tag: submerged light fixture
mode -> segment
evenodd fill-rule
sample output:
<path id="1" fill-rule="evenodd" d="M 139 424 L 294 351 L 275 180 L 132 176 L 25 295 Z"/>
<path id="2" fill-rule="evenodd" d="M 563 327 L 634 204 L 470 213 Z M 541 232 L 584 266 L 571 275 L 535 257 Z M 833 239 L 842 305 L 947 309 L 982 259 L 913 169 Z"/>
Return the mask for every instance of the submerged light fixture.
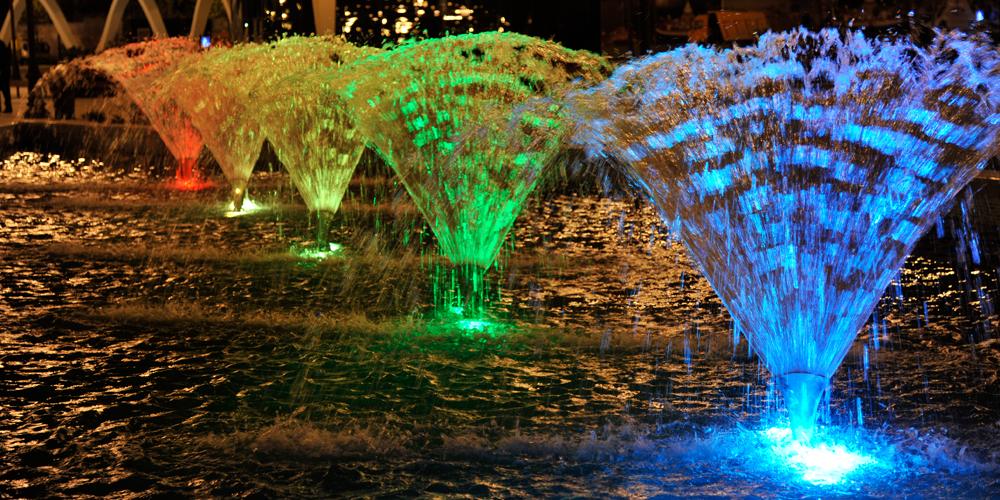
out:
<path id="1" fill-rule="evenodd" d="M 771 428 L 761 432 L 761 436 L 770 447 L 770 452 L 777 463 L 783 467 L 796 472 L 804 481 L 818 485 L 830 485 L 839 483 L 853 473 L 867 466 L 872 466 L 878 463 L 876 459 L 862 452 L 849 449 L 846 445 L 818 440 L 822 442 L 807 442 L 796 438 L 790 428 Z"/>

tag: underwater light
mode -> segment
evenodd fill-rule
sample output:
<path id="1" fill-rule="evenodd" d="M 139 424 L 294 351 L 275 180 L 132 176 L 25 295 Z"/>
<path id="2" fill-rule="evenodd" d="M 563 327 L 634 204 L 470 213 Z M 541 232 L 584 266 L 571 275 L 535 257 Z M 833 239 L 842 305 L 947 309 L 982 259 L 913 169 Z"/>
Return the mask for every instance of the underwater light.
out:
<path id="1" fill-rule="evenodd" d="M 876 463 L 874 459 L 868 456 L 848 450 L 846 446 L 840 444 L 822 443 L 814 444 L 793 438 L 792 430 L 787 428 L 772 428 L 763 432 L 765 439 L 771 443 L 775 460 L 785 467 L 799 472 L 803 480 L 818 485 L 826 485 L 839 483 L 848 475 L 863 466 Z"/>
<path id="2" fill-rule="evenodd" d="M 236 212 L 234 202 L 230 201 L 227 207 L 227 211 L 225 212 L 225 216 L 230 218 L 235 217 L 243 216 L 263 208 L 263 206 L 255 203 L 249 199 L 245 199 L 243 202 L 242 210 Z"/>
<path id="3" fill-rule="evenodd" d="M 505 334 L 511 330 L 511 326 L 502 321 L 497 320 L 487 313 L 459 306 L 438 306 L 430 311 L 431 324 L 434 325 L 431 329 L 442 334 L 458 334 L 459 336 L 472 338 L 477 337 L 481 334 L 486 334 L 494 338 Z"/>
<path id="4" fill-rule="evenodd" d="M 330 242 L 328 245 L 329 250 L 320 250 L 316 248 L 298 248 L 294 246 L 291 249 L 291 253 L 301 258 L 308 259 L 313 259 L 320 260 L 334 256 L 344 248 L 342 245 Z"/>
<path id="5" fill-rule="evenodd" d="M 506 336 L 511 330 L 510 326 L 503 322 L 493 321 L 487 318 L 482 318 L 478 319 L 463 319 L 444 325 L 445 329 L 458 329 L 460 336 L 468 338 L 481 338 L 482 334 L 494 339 Z"/>
<path id="6" fill-rule="evenodd" d="M 484 330 L 491 324 L 487 321 L 473 320 L 466 320 L 462 320 L 458 322 L 459 327 L 466 330 L 475 330 L 479 331 Z"/>

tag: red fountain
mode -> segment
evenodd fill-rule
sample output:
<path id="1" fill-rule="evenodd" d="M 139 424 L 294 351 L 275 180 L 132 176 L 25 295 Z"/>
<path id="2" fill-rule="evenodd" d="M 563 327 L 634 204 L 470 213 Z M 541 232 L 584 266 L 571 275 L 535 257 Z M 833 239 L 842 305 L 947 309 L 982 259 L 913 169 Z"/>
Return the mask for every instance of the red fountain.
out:
<path id="1" fill-rule="evenodd" d="M 194 64 L 185 65 L 164 79 L 163 84 L 176 98 L 179 104 L 191 117 L 192 122 L 201 132 L 208 148 L 216 159 L 232 186 L 233 211 L 241 211 L 248 181 L 263 145 L 264 137 L 257 119 L 251 112 L 261 104 L 253 100 L 253 93 L 259 86 L 273 84 L 286 75 L 285 68 L 271 60 L 274 55 L 282 52 L 272 50 L 272 45 L 247 43 L 229 48 L 214 48 L 205 52 Z"/>
<path id="2" fill-rule="evenodd" d="M 201 47 L 187 38 L 170 38 L 130 44 L 119 48 L 107 50 L 87 60 L 90 65 L 111 75 L 113 79 L 121 85 L 142 110 L 178 162 L 175 188 L 186 190 L 197 190 L 209 185 L 200 179 L 195 167 L 195 161 L 204 142 L 200 133 L 194 127 L 191 120 L 162 84 L 162 77 L 175 71 L 180 65 L 190 63 L 192 58 L 197 58 Z"/>

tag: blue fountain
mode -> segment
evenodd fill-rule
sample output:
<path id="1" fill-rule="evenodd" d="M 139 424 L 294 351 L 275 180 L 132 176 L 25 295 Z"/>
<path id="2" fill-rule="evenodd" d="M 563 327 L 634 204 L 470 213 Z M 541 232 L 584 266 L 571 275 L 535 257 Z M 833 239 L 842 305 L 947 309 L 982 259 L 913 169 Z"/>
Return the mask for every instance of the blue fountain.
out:
<path id="1" fill-rule="evenodd" d="M 811 436 L 819 401 L 866 319 L 920 237 L 995 152 L 998 145 L 998 55 L 984 38 L 940 33 L 931 46 L 922 49 L 905 40 L 885 42 L 830 30 L 814 33 L 801 30 L 763 36 L 756 46 L 721 51 L 692 45 L 635 61 L 620 68 L 603 86 L 573 96 L 581 127 L 578 138 L 596 154 L 618 159 L 668 222 L 674 223 L 687 247 L 776 381 L 785 401 L 792 429 L 799 437 Z"/>

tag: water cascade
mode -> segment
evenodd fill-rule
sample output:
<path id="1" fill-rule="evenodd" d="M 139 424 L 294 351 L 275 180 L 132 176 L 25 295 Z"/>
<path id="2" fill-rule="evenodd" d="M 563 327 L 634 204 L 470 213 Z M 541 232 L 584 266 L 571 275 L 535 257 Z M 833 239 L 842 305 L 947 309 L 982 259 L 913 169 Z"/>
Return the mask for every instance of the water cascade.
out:
<path id="1" fill-rule="evenodd" d="M 176 98 L 183 96 L 164 87 L 162 77 L 169 74 L 179 66 L 185 64 L 198 55 L 201 46 L 186 38 L 169 38 L 136 43 L 105 51 L 96 56 L 86 59 L 86 63 L 97 69 L 107 73 L 124 88 L 126 92 L 138 105 L 179 163 L 176 177 L 180 187 L 187 188 L 197 186 L 197 176 L 194 170 L 195 161 L 204 142 L 202 136 L 193 125 L 190 116 L 178 105 Z"/>
<path id="2" fill-rule="evenodd" d="M 265 56 L 269 64 L 260 68 L 253 101 L 261 104 L 261 118 L 257 120 L 263 132 L 269 139 L 310 211 L 318 214 L 318 245 L 323 249 L 327 246 L 329 218 L 337 211 L 364 148 L 364 140 L 331 85 L 326 70 L 336 71 L 344 64 L 377 53 L 379 49 L 354 46 L 338 38 L 289 37 L 259 48 L 261 58 Z M 281 67 L 283 72 L 275 72 L 272 67 Z M 278 76 L 286 78 L 276 83 Z"/>
<path id="3" fill-rule="evenodd" d="M 485 33 L 435 39 L 404 45 L 346 67 L 343 74 L 343 95 L 365 136 L 395 170 L 436 235 L 442 252 L 461 270 L 460 282 L 471 283 L 470 291 L 462 294 L 465 302 L 479 290 L 477 284 L 484 270 L 494 263 L 500 246 L 527 198 L 539 180 L 547 161 L 558 149 L 558 141 L 533 139 L 538 123 L 532 118 L 511 112 L 528 99 L 550 95 L 556 87 L 579 77 L 594 84 L 610 72 L 604 60 L 590 53 L 565 49 L 557 44 L 516 34 Z M 478 134 L 474 141 L 461 138 Z M 508 124 L 494 120 L 504 117 Z"/>
<path id="4" fill-rule="evenodd" d="M 165 78 L 164 84 L 176 97 L 179 104 L 191 117 L 192 123 L 201 132 L 206 144 L 232 185 L 233 211 L 242 210 L 247 184 L 263 145 L 264 136 L 250 111 L 260 106 L 252 100 L 252 91 L 265 81 L 275 82 L 284 74 L 284 70 L 266 63 L 271 51 L 269 44 L 253 44 L 247 43 L 230 48 L 220 47 L 208 50 L 193 64 L 184 65 Z"/>
<path id="5" fill-rule="evenodd" d="M 800 32 L 763 36 L 755 47 L 719 51 L 692 45 L 625 64 L 602 86 L 575 96 L 578 114 L 585 118 L 580 138 L 592 148 L 626 163 L 629 177 L 646 192 L 664 219 L 675 221 L 689 250 L 776 381 L 784 397 L 793 430 L 801 436 L 810 436 L 821 395 L 880 297 L 925 229 L 935 222 L 957 192 L 973 178 L 997 149 L 998 55 L 982 39 L 955 34 L 939 36 L 926 50 L 904 40 L 892 42 L 866 40 L 859 32 L 842 38 L 836 31 Z"/>

